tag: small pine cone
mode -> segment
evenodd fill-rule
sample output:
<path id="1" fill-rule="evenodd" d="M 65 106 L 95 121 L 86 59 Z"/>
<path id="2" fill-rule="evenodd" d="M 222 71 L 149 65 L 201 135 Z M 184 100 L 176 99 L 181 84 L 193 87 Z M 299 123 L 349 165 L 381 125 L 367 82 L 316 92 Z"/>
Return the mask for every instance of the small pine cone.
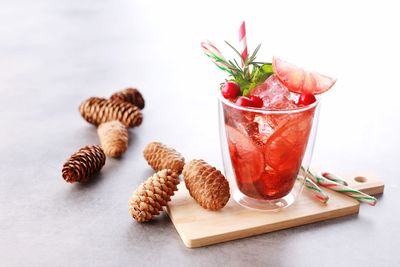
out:
<path id="1" fill-rule="evenodd" d="M 179 182 L 178 174 L 169 169 L 165 169 L 156 173 L 152 176 L 148 178 L 145 182 L 140 185 L 129 200 L 129 211 L 132 217 L 139 222 L 150 221 L 154 216 L 159 214 L 162 209 L 171 199 L 171 197 L 177 189 Z"/>
<path id="2" fill-rule="evenodd" d="M 102 123 L 114 120 L 118 120 L 123 123 L 127 127 L 132 127 L 139 126 L 142 121 L 142 115 L 139 109 L 131 104 L 126 102 L 115 100 L 109 100 L 102 98 L 92 97 L 82 102 L 79 109 L 82 116 L 88 122 L 97 126 Z"/>
<path id="3" fill-rule="evenodd" d="M 128 131 L 126 127 L 120 122 L 116 120 L 100 124 L 97 130 L 101 145 L 102 148 L 107 156 L 114 157 L 118 157 L 122 155 L 126 151 L 128 147 Z"/>
<path id="4" fill-rule="evenodd" d="M 75 153 L 64 163 L 62 171 L 62 175 L 65 181 L 69 183 L 80 182 L 85 182 L 89 180 L 96 173 L 101 170 L 105 163 L 106 157 L 101 147 L 94 145 L 89 146 L 85 146 Z"/>
<path id="5" fill-rule="evenodd" d="M 224 207 L 230 198 L 230 190 L 228 181 L 225 178 L 219 171 L 202 160 L 192 160 L 184 166 L 183 173 L 185 184 L 190 194 L 203 208 L 213 210 L 218 210 Z"/>
<path id="6" fill-rule="evenodd" d="M 170 148 L 163 144 L 159 142 L 150 142 L 146 147 L 143 152 L 145 158 L 150 166 L 156 171 L 164 169 L 171 169 L 179 174 L 181 173 L 184 165 L 184 159 L 182 155 L 174 149 Z"/>
<path id="7" fill-rule="evenodd" d="M 112 100 L 120 100 L 131 103 L 132 104 L 140 109 L 143 109 L 145 106 L 145 102 L 143 97 L 141 93 L 135 88 L 128 88 L 121 91 L 119 91 L 113 94 L 110 98 Z"/>

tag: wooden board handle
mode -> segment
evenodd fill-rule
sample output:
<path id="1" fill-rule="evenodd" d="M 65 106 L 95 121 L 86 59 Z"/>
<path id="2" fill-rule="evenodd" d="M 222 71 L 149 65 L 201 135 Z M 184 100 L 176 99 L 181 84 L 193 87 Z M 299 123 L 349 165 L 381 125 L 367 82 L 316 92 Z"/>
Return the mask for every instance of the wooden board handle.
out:
<path id="1" fill-rule="evenodd" d="M 354 173 L 342 174 L 334 172 L 333 174 L 337 175 L 339 177 L 347 182 L 349 187 L 356 189 L 364 193 L 371 195 L 375 195 L 383 193 L 384 189 L 384 183 L 377 178 L 373 175 L 364 175 L 360 173 Z M 322 172 L 327 171 L 322 169 Z"/>

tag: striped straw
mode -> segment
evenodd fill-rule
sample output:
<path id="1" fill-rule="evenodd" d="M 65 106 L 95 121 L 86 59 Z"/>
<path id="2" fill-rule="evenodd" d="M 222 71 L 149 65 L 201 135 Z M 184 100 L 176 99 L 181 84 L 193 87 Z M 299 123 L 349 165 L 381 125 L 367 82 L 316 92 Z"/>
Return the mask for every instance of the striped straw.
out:
<path id="1" fill-rule="evenodd" d="M 326 178 L 321 175 L 317 175 L 313 173 L 309 170 L 306 171 L 307 177 L 308 177 L 315 182 L 323 186 L 333 190 L 347 195 L 361 202 L 364 202 L 372 206 L 376 204 L 377 200 L 375 197 L 371 196 L 349 187 L 335 182 Z"/>
<path id="2" fill-rule="evenodd" d="M 227 62 L 225 58 L 224 58 L 222 54 L 212 43 L 208 41 L 205 41 L 201 43 L 201 45 L 205 54 L 213 61 L 216 66 L 232 75 L 232 72 L 228 65 L 225 63 Z"/>
<path id="3" fill-rule="evenodd" d="M 343 185 L 348 186 L 348 183 L 344 180 L 330 173 L 326 172 L 322 172 L 321 175 L 326 178 L 330 180 Z"/>
<path id="4" fill-rule="evenodd" d="M 246 31 L 245 22 L 243 21 L 239 29 L 239 44 L 241 56 L 242 62 L 242 66 L 244 66 L 244 64 L 248 57 L 248 53 L 246 35 Z"/>

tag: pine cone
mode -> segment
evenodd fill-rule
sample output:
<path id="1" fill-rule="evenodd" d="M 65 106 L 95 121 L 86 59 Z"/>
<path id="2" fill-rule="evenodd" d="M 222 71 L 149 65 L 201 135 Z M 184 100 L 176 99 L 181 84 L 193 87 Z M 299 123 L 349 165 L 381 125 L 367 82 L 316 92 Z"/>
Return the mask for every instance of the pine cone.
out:
<path id="1" fill-rule="evenodd" d="M 107 122 L 113 120 L 118 120 L 123 123 L 127 127 L 132 127 L 139 126 L 142 121 L 142 115 L 139 109 L 131 104 L 126 102 L 115 100 L 109 100 L 102 98 L 92 97 L 82 102 L 79 109 L 82 116 L 85 120 L 97 126 L 103 122 Z"/>
<path id="2" fill-rule="evenodd" d="M 152 176 L 148 178 L 145 182 L 140 185 L 129 200 L 129 211 L 132 217 L 139 222 L 150 221 L 154 216 L 159 214 L 162 209 L 162 206 L 166 206 L 167 202 L 169 202 L 174 193 L 177 189 L 179 182 L 178 174 L 169 169 L 165 169 L 156 173 Z"/>
<path id="3" fill-rule="evenodd" d="M 143 152 L 144 156 L 150 166 L 156 171 L 164 169 L 171 169 L 179 174 L 181 173 L 184 165 L 184 159 L 182 155 L 174 149 L 170 148 L 163 144 L 159 142 L 150 142 L 146 147 Z"/>
<path id="4" fill-rule="evenodd" d="M 203 208 L 213 210 L 218 210 L 224 207 L 227 203 L 230 197 L 229 183 L 219 171 L 202 160 L 192 160 L 184 166 L 183 173 L 185 184 L 190 194 Z"/>
<path id="5" fill-rule="evenodd" d="M 145 102 L 143 97 L 141 93 L 135 88 L 128 88 L 121 91 L 119 91 L 113 94 L 110 98 L 112 100 L 119 100 L 131 103 L 132 104 L 140 109 L 143 109 L 145 106 Z"/>
<path id="6" fill-rule="evenodd" d="M 101 170 L 101 169 L 105 163 L 106 157 L 103 151 L 99 146 L 95 145 L 85 146 L 75 153 L 64 163 L 62 171 L 62 175 L 65 181 L 70 183 L 79 182 L 85 182 L 89 180 L 96 173 Z"/>
<path id="7" fill-rule="evenodd" d="M 118 157 L 122 155 L 126 151 L 128 147 L 128 131 L 126 127 L 120 122 L 116 120 L 107 122 L 100 124 L 97 130 L 102 147 L 106 155 L 112 157 Z"/>

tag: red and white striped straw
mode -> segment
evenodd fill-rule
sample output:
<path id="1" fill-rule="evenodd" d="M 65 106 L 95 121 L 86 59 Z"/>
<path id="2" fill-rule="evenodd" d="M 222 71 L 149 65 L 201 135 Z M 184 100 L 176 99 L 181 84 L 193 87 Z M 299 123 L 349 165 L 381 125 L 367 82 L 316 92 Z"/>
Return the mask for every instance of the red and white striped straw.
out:
<path id="1" fill-rule="evenodd" d="M 244 66 L 244 62 L 247 60 L 248 54 L 247 44 L 246 35 L 246 31 L 245 22 L 243 21 L 239 29 L 239 44 L 241 56 L 242 62 L 242 66 Z"/>

